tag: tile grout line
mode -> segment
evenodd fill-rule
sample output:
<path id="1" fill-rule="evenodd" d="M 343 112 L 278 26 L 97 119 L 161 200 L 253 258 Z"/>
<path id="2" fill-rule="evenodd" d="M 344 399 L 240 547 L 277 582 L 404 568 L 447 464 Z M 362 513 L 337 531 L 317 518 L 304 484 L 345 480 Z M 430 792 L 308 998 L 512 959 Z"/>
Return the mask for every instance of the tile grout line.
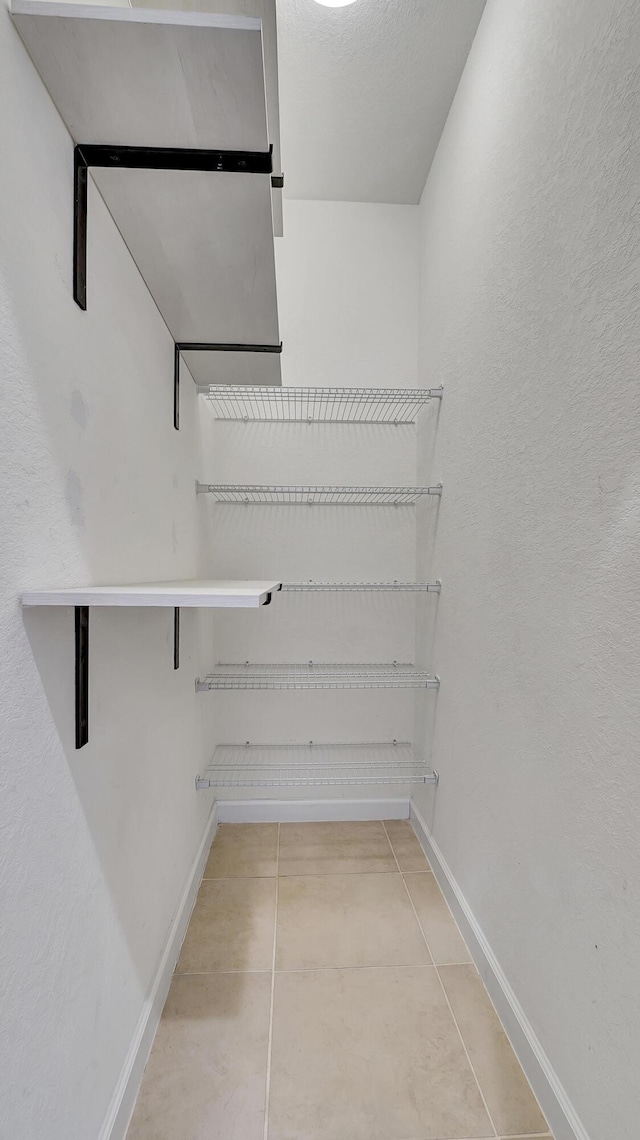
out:
<path id="1" fill-rule="evenodd" d="M 279 873 L 280 841 L 280 824 L 278 822 L 276 856 L 275 894 L 274 930 L 273 943 L 269 1023 L 265 1088 L 264 1121 L 264 1130 L 263 1134 L 264 1140 L 268 1140 L 272 1052 L 273 1030 L 274 997 L 275 989 L 277 939 L 278 917 Z"/>
<path id="2" fill-rule="evenodd" d="M 302 967 L 275 970 L 277 974 L 314 973 L 346 970 L 350 971 L 361 970 L 386 970 L 390 968 L 407 969 L 435 969 L 434 963 L 406 963 L 395 963 L 394 966 L 369 964 L 353 966 Z M 250 970 L 198 970 L 175 972 L 179 977 L 230 975 L 257 975 L 270 974 L 274 971 L 270 968 L 265 970 L 254 969 Z M 443 967 L 467 967 L 473 963 L 466 962 L 455 962 L 439 963 Z M 531 1140 L 538 1140 L 539 1135 L 545 1136 L 548 1134 L 534 1134 Z M 520 1136 L 505 1138 L 508 1140 L 521 1140 Z M 502 1136 L 499 1140 L 505 1140 Z"/>
<path id="3" fill-rule="evenodd" d="M 397 874 L 397 871 L 298 871 L 293 874 L 282 874 L 281 879 L 327 879 L 336 878 L 345 874 Z M 218 876 L 209 877 L 203 876 L 200 882 L 236 882 L 243 879 L 274 879 L 273 874 L 218 874 Z M 431 871 L 406 871 L 405 874 L 435 874 Z M 512 1140 L 509 1136 L 506 1140 Z M 515 1140 L 521 1140 L 517 1136 Z M 376 819 L 376 823 L 381 822 Z M 537 1136 L 532 1139 L 537 1140 Z"/>
<path id="4" fill-rule="evenodd" d="M 476 1084 L 490 1124 L 493 1129 L 495 1139 L 500 1140 L 495 1123 L 491 1114 L 461 1031 L 450 1002 L 427 938 L 410 893 L 392 843 L 387 831 L 385 822 L 382 821 L 384 830 L 392 850 L 405 890 L 428 952 L 432 960 L 433 966 L 445 1000 L 450 1012 L 466 1057 Z"/>

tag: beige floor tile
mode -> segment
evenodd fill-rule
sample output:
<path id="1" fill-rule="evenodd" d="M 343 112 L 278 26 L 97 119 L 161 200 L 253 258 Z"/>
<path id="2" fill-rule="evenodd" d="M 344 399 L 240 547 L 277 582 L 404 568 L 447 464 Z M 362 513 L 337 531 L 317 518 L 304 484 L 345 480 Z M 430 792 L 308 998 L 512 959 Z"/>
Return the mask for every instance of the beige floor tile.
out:
<path id="1" fill-rule="evenodd" d="M 269 1124 L 269 1140 L 434 1140 L 464 1137 L 490 1137 L 493 1132 L 434 968 L 422 967 L 325 971 L 277 974 L 275 988 Z"/>
<path id="2" fill-rule="evenodd" d="M 498 1133 L 502 1136 L 519 1136 L 533 1133 L 544 1134 L 547 1125 L 478 974 L 473 966 L 441 966 L 440 974 Z"/>
<path id="3" fill-rule="evenodd" d="M 219 826 L 205 869 L 204 878 L 251 877 L 276 876 L 278 824 L 224 824 Z"/>
<path id="4" fill-rule="evenodd" d="M 406 875 L 405 881 L 426 937 L 433 959 L 437 963 L 462 963 L 471 962 L 471 957 L 434 876 L 431 872 Z"/>
<path id="5" fill-rule="evenodd" d="M 400 874 L 348 874 L 344 875 L 287 877 L 280 881 L 278 903 L 276 968 L 282 970 L 366 966 L 427 964 L 431 961 Z"/>
<path id="6" fill-rule="evenodd" d="M 382 823 L 378 821 L 338 822 L 293 824 L 282 824 L 280 830 L 280 850 L 279 875 L 364 873 L 371 872 L 397 872 L 397 866 Z"/>
<path id="7" fill-rule="evenodd" d="M 431 870 L 421 846 L 409 821 L 405 820 L 391 820 L 384 823 L 392 847 L 400 868 L 403 872 L 424 871 Z"/>
<path id="8" fill-rule="evenodd" d="M 250 879 L 203 880 L 177 966 L 177 973 L 255 970 L 272 970 L 275 911 L 276 880 L 267 878 Z"/>
<path id="9" fill-rule="evenodd" d="M 153 1047 L 126 1140 L 234 1140 L 262 1140 L 263 1134 L 271 978 L 269 974 L 235 975 L 224 974 L 174 978 Z"/>

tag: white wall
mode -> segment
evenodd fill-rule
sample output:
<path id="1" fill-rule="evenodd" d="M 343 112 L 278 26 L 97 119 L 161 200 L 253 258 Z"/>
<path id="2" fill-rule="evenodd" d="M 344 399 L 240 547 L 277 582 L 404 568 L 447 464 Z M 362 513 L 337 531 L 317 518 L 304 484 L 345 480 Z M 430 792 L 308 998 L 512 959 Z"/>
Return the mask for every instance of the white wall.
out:
<path id="1" fill-rule="evenodd" d="M 284 384 L 394 386 L 417 383 L 418 208 L 350 203 L 285 201 L 284 237 L 276 241 Z M 377 581 L 413 579 L 416 554 L 414 509 L 405 507 L 267 507 L 219 506 L 209 502 L 204 506 L 216 537 L 210 571 L 218 576 L 274 576 L 286 581 Z M 260 615 L 216 613 L 215 661 L 385 662 L 413 660 L 415 607 L 412 595 L 370 594 L 310 594 L 279 594 Z M 201 481 L 349 485 L 414 485 L 416 435 L 413 427 L 301 424 L 238 424 L 219 422 L 213 426 L 211 449 Z M 217 739 L 224 742 L 381 741 L 412 738 L 413 693 L 351 690 L 347 692 L 203 694 L 201 699 L 214 705 Z M 353 795 L 353 789 L 276 790 L 276 797 Z M 398 788 L 376 788 L 370 794 L 398 794 Z"/>
<path id="2" fill-rule="evenodd" d="M 416 385 L 418 292 L 417 207 L 365 203 L 286 200 L 284 206 L 284 237 L 276 241 L 280 320 L 283 343 L 283 383 L 292 384 L 339 386 L 359 385 L 381 387 Z"/>
<path id="3" fill-rule="evenodd" d="M 638 1074 L 640 1067 L 639 939 L 640 678 L 640 236 L 638 212 L 640 157 L 640 12 L 636 0 L 489 0 L 422 201 L 421 365 L 447 387 L 435 442 L 425 436 L 421 457 L 445 482 L 433 555 L 443 580 L 434 645 L 421 644 L 443 677 L 435 721 L 434 758 L 441 773 L 440 788 L 420 800 L 442 851 L 591 1139 L 634 1140 L 638 1135 Z"/>
<path id="4" fill-rule="evenodd" d="M 90 742 L 76 753 L 73 738 L 73 611 L 20 611 L 19 594 L 28 587 L 194 576 L 198 572 L 200 506 L 193 491 L 199 450 L 193 386 L 183 384 L 182 431 L 172 426 L 172 341 L 99 196 L 90 189 L 87 312 L 82 314 L 72 299 L 73 146 L 4 9 L 0 12 L 0 347 L 2 382 L 0 422 L 1 646 L 0 804 L 2 924 L 0 967 L 2 1010 L 0 1135 L 17 1140 L 92 1140 L 98 1135 L 176 907 L 204 831 L 211 798 L 194 792 L 194 777 L 209 755 L 208 710 L 196 701 L 194 679 L 201 668 L 198 614 L 183 613 L 182 667 L 173 671 L 172 611 L 92 611 L 90 645 Z"/>

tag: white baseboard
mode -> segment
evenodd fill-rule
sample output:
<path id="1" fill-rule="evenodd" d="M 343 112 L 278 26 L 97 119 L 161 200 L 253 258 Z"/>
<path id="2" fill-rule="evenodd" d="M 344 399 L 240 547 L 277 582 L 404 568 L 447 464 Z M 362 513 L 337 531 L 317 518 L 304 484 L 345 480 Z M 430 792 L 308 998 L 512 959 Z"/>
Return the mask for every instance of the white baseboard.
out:
<path id="1" fill-rule="evenodd" d="M 217 825 L 217 805 L 213 804 L 199 849 L 186 881 L 184 890 L 166 940 L 112 1099 L 99 1135 L 99 1140 L 124 1140 L 133 1111 L 144 1071 L 168 993 L 173 973 L 196 899 L 210 847 L 215 836 Z"/>
<path id="2" fill-rule="evenodd" d="M 410 817 L 419 840 L 468 946 L 470 952 L 523 1069 L 537 1097 L 556 1140 L 590 1140 L 588 1135 L 492 950 L 488 941 L 467 902 L 453 874 L 419 810 L 412 801 Z"/>
<path id="3" fill-rule="evenodd" d="M 410 799 L 404 798 L 374 799 L 289 800 L 250 799 L 242 800 L 222 800 L 217 803 L 219 823 L 263 822 L 353 821 L 360 820 L 409 819 Z"/>

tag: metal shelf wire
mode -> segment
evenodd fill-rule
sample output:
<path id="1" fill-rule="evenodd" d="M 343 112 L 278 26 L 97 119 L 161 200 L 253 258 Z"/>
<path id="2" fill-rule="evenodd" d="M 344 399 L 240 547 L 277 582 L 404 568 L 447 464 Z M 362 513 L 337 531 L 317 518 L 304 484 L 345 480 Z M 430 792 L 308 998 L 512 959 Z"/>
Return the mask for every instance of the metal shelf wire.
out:
<path id="1" fill-rule="evenodd" d="M 196 691 L 261 690 L 388 689 L 438 689 L 440 684 L 439 677 L 418 668 L 412 664 L 394 662 L 389 664 L 327 664 L 314 662 L 282 664 L 247 663 L 218 664 L 213 672 L 196 681 Z"/>
<path id="2" fill-rule="evenodd" d="M 295 486 L 273 485 L 205 484 L 197 482 L 195 487 L 198 494 L 212 494 L 218 503 L 256 505 L 390 505 L 413 505 L 420 497 L 429 495 L 438 496 L 442 495 L 442 483 L 432 486 L 415 487 L 351 486 Z"/>
<path id="3" fill-rule="evenodd" d="M 433 399 L 442 399 L 444 388 L 369 388 L 365 387 L 343 388 L 317 387 L 264 387 L 236 385 L 199 385 L 198 392 L 207 398 L 213 408 L 217 419 L 235 422 L 266 422 L 351 423 L 358 424 L 377 423 L 406 424 L 415 423 L 418 413 Z"/>
<path id="4" fill-rule="evenodd" d="M 291 583 L 283 583 L 281 588 L 282 592 L 427 592 L 441 593 L 441 581 L 437 579 L 433 583 L 421 582 L 402 582 L 398 581 L 390 582 L 335 583 L 314 581 Z"/>
<path id="5" fill-rule="evenodd" d="M 437 773 L 431 771 L 416 757 L 411 743 L 394 741 L 389 743 L 327 744 L 309 742 L 305 744 L 221 744 L 216 748 L 212 761 L 196 782 L 197 788 L 299 786 L 387 784 L 398 783 L 438 783 Z"/>

